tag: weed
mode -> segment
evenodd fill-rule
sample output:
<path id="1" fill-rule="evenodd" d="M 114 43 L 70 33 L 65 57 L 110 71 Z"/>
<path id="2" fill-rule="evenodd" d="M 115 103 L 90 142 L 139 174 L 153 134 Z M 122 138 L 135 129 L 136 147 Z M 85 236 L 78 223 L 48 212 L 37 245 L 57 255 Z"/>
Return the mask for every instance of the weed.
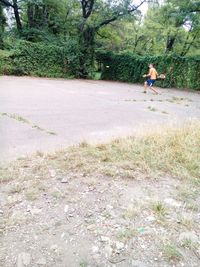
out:
<path id="1" fill-rule="evenodd" d="M 31 190 L 25 193 L 25 195 L 27 200 L 32 201 L 36 200 L 38 197 L 38 191 L 36 190 Z"/>
<path id="2" fill-rule="evenodd" d="M 155 212 L 158 217 L 164 217 L 166 214 L 166 208 L 162 203 L 158 201 L 158 202 L 153 203 L 152 207 L 154 212 Z"/>
<path id="3" fill-rule="evenodd" d="M 149 106 L 148 105 L 148 109 L 153 112 L 157 111 L 157 109 L 153 107 Z"/>
<path id="4" fill-rule="evenodd" d="M 170 260 L 179 261 L 181 260 L 183 256 L 182 255 L 175 245 L 169 244 L 168 244 L 164 246 L 163 251 L 165 257 Z"/>
<path id="5" fill-rule="evenodd" d="M 191 239 L 185 239 L 182 241 L 182 245 L 181 243 L 182 247 L 184 247 L 190 249 L 195 249 L 197 246 L 196 242 L 195 244 Z"/>
<path id="6" fill-rule="evenodd" d="M 87 267 L 88 265 L 89 264 L 85 261 L 81 261 L 83 262 L 80 262 L 79 266 L 82 267 Z"/>
<path id="7" fill-rule="evenodd" d="M 132 238 L 133 237 L 137 235 L 137 233 L 136 229 L 132 228 L 128 228 L 126 229 L 120 230 L 117 235 L 117 238 L 122 241 L 125 242 L 126 242 Z"/>
<path id="8" fill-rule="evenodd" d="M 23 189 L 23 187 L 19 184 L 15 184 L 17 185 L 12 186 L 9 191 L 9 194 L 13 194 L 20 193 Z"/>
<path id="9" fill-rule="evenodd" d="M 56 199 L 60 199 L 64 198 L 64 195 L 61 191 L 57 190 L 51 193 L 51 195 Z"/>

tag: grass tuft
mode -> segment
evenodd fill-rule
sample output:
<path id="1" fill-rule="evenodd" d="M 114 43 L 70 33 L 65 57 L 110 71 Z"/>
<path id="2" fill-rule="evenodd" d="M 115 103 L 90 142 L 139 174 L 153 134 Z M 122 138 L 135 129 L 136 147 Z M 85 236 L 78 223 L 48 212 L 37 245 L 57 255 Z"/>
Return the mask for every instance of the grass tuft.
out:
<path id="1" fill-rule="evenodd" d="M 164 256 L 165 256 L 168 260 L 179 261 L 181 260 L 183 256 L 182 255 L 179 251 L 176 246 L 169 244 L 168 244 L 164 246 L 163 251 Z"/>

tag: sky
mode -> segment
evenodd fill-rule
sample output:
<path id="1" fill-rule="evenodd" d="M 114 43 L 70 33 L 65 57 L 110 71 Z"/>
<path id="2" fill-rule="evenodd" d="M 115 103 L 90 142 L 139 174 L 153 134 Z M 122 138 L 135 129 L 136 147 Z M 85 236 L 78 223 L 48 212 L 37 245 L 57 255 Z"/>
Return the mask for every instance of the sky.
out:
<path id="1" fill-rule="evenodd" d="M 146 13 L 148 8 L 148 4 L 146 3 L 144 3 L 139 9 L 144 15 Z"/>

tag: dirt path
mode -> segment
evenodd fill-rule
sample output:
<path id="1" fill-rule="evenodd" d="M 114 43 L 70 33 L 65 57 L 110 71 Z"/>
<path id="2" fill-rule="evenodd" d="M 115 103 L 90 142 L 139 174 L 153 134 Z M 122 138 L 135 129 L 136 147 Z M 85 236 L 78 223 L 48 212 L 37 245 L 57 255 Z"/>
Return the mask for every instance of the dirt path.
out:
<path id="1" fill-rule="evenodd" d="M 148 124 L 148 127 L 153 127 L 158 124 L 184 121 L 191 118 L 200 118 L 200 95 L 196 93 L 183 92 L 165 89 L 159 90 L 163 93 L 157 96 L 149 92 L 146 96 L 142 92 L 143 88 L 141 86 L 122 83 L 99 81 L 63 80 L 57 80 L 34 78 L 0 77 L 0 153 L 1 160 L 9 160 L 20 156 L 38 151 L 52 151 L 73 144 L 79 143 L 84 140 L 92 142 L 103 142 L 108 140 L 115 136 L 125 136 L 139 130 L 144 125 Z"/>

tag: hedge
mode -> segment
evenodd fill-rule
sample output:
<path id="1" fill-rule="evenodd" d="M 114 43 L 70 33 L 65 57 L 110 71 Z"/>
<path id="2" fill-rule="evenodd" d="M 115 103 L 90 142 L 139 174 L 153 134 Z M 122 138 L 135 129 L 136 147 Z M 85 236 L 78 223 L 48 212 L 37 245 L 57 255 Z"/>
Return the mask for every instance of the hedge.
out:
<path id="1" fill-rule="evenodd" d="M 135 83 L 143 83 L 144 81 L 141 75 L 148 73 L 148 64 L 152 62 L 160 74 L 162 73 L 166 74 L 166 78 L 164 81 L 158 80 L 156 84 L 157 86 L 169 88 L 185 88 L 189 89 L 200 90 L 200 57 L 189 57 L 165 56 L 149 56 L 143 57 L 128 53 L 126 54 L 102 53 L 98 52 L 96 56 L 98 62 L 102 63 L 102 72 L 101 79 L 106 80 L 114 80 Z"/>
<path id="2" fill-rule="evenodd" d="M 16 45 L 12 51 L 10 52 L 9 56 L 3 56 L 0 52 L 0 73 L 10 75 L 29 75 L 45 77 L 63 77 L 76 76 L 79 69 L 78 58 L 78 48 L 75 43 L 71 43 L 65 46 L 59 46 L 43 43 L 35 43 L 24 41 L 19 41 Z"/>

